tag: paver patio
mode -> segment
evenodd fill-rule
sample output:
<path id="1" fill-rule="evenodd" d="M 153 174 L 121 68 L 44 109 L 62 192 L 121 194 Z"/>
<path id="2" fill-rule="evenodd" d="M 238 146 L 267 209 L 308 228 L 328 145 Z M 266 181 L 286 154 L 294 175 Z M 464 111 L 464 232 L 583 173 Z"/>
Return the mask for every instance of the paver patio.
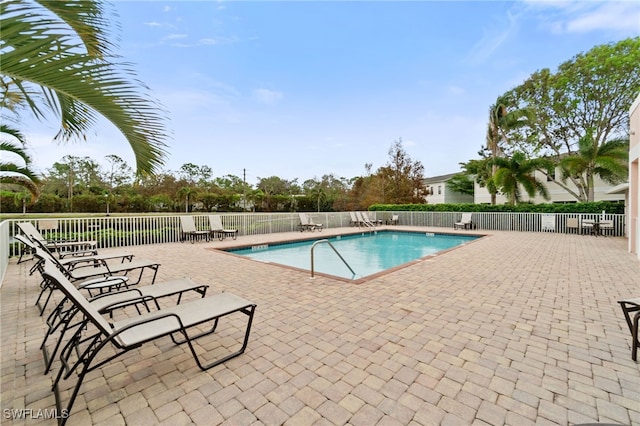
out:
<path id="1" fill-rule="evenodd" d="M 116 360 L 87 377 L 67 425 L 150 425 L 154 424 L 303 425 L 569 425 L 594 422 L 640 425 L 640 364 L 630 360 L 631 339 L 617 299 L 640 295 L 640 262 L 627 251 L 627 239 L 546 233 L 492 232 L 485 238 L 359 285 L 321 276 L 311 280 L 308 273 L 257 262 L 209 249 L 217 247 L 310 236 L 308 232 L 265 236 L 241 236 L 235 240 L 129 247 L 136 256 L 161 262 L 157 282 L 186 276 L 211 286 L 209 292 L 230 291 L 258 304 L 246 353 L 204 373 L 198 369 L 186 347 L 176 347 L 167 337 Z M 45 327 L 34 303 L 39 291 L 39 277 L 27 275 L 31 262 L 18 265 L 12 259 L 0 292 L 1 322 L 1 399 L 3 424 L 55 424 L 54 420 L 36 417 L 38 410 L 55 409 L 51 374 L 44 376 L 40 345 Z M 200 339 L 198 350 L 214 352 L 236 332 L 221 322 L 219 335 Z M 14 420 L 10 410 L 33 409 L 26 420 Z M 418 228 L 423 232 L 446 231 L 450 229 Z M 323 237 L 341 230 L 324 230 Z"/>

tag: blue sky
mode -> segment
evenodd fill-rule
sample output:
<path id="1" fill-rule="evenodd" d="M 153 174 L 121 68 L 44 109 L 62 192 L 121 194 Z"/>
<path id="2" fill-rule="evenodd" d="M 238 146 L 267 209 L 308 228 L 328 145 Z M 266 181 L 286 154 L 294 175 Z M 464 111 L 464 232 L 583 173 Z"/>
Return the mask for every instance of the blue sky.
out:
<path id="1" fill-rule="evenodd" d="M 429 1 L 116 1 L 112 3 L 120 26 L 120 52 L 168 111 L 171 138 L 164 170 L 176 171 L 185 163 L 211 166 L 215 176 L 236 174 L 254 185 L 259 177 L 275 176 L 300 182 L 327 174 L 349 178 L 365 174 L 366 162 L 376 169 L 388 162 L 388 149 L 401 137 L 407 154 L 424 165 L 426 177 L 458 172 L 460 163 L 476 157 L 484 141 L 488 109 L 499 95 L 518 85 L 539 68 L 552 68 L 597 45 L 640 35 L 640 2 L 628 1 L 535 2 Z M 26 132 L 37 169 L 44 171 L 65 155 L 89 156 L 102 163 L 106 155 L 117 154 L 133 166 L 133 155 L 125 139 L 107 122 L 88 135 L 88 142 L 57 146 L 50 141 L 56 132 L 55 122 L 33 126 Z"/>

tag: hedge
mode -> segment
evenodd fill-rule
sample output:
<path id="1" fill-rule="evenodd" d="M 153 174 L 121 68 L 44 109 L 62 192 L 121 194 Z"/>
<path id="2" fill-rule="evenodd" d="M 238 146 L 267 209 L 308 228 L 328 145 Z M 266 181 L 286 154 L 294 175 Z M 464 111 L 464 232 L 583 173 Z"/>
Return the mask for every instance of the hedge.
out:
<path id="1" fill-rule="evenodd" d="M 603 211 L 610 214 L 624 214 L 624 203 L 607 201 L 599 201 L 597 202 L 590 202 L 559 204 L 554 203 L 542 204 L 532 204 L 526 203 L 514 205 L 509 205 L 505 204 L 499 205 L 475 204 L 468 203 L 462 204 L 374 204 L 369 207 L 369 211 L 390 211 L 397 212 L 401 211 L 450 212 L 520 212 L 555 213 L 600 213 Z"/>

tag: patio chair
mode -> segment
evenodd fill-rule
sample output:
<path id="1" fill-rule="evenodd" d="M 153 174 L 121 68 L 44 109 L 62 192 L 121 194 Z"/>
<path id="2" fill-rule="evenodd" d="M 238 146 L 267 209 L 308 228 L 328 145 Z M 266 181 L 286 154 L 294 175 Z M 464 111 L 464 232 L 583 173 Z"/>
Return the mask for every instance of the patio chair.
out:
<path id="1" fill-rule="evenodd" d="M 210 232 L 213 237 L 218 237 L 221 242 L 223 240 L 227 237 L 231 237 L 234 241 L 237 237 L 238 233 L 238 229 L 230 229 L 224 228 L 221 217 L 218 215 L 209 215 L 208 219 L 210 224 Z"/>
<path id="2" fill-rule="evenodd" d="M 613 220 L 601 220 L 599 223 L 599 232 L 602 236 L 603 235 L 613 234 L 614 228 L 614 224 Z"/>
<path id="3" fill-rule="evenodd" d="M 577 218 L 567 218 L 566 226 L 567 232 L 569 232 L 574 231 L 579 232 L 580 227 L 579 226 L 579 219 Z"/>
<path id="4" fill-rule="evenodd" d="M 392 225 L 398 225 L 399 219 L 399 215 L 395 214 L 394 214 L 389 221 L 389 224 Z"/>
<path id="5" fill-rule="evenodd" d="M 323 228 L 323 224 L 321 223 L 316 223 L 314 222 L 312 217 L 310 214 L 306 214 L 307 218 L 307 222 L 309 226 L 310 226 L 312 231 L 316 230 L 316 229 L 320 231 L 321 232 Z"/>
<path id="6" fill-rule="evenodd" d="M 151 311 L 149 304 L 160 310 L 158 299 L 177 296 L 176 304 L 180 304 L 184 293 L 193 291 L 201 297 L 205 297 L 209 285 L 198 284 L 187 278 L 182 278 L 159 283 L 149 286 L 144 286 L 107 293 L 103 293 L 88 299 L 91 304 L 102 314 L 107 313 L 112 314 L 114 310 L 134 306 L 140 315 L 139 305 L 143 305 L 147 312 Z M 82 324 L 82 320 L 75 318 L 78 313 L 77 307 L 65 296 L 47 318 L 46 323 L 48 327 L 40 347 L 42 352 L 45 365 L 44 375 L 48 373 L 67 332 Z M 61 330 L 52 350 L 48 350 L 47 341 L 57 330 Z M 53 282 L 48 284 L 54 286 Z M 43 279 L 49 280 L 44 276 Z"/>
<path id="7" fill-rule="evenodd" d="M 350 216 L 350 225 L 353 226 L 360 226 L 361 224 L 361 223 L 357 216 L 355 212 L 349 212 Z"/>
<path id="8" fill-rule="evenodd" d="M 47 240 L 31 222 L 18 222 L 17 225 L 21 232 L 32 240 L 41 242 L 45 246 L 52 251 L 69 251 L 74 252 L 90 250 L 91 251 L 96 251 L 97 241 L 85 241 L 63 240 Z"/>
<path id="9" fill-rule="evenodd" d="M 467 229 L 471 229 L 472 225 L 472 213 L 462 213 L 462 215 L 460 221 L 454 223 L 454 230 L 457 229 L 461 228 L 466 230 Z"/>
<path id="10" fill-rule="evenodd" d="M 189 238 L 193 244 L 196 239 L 200 239 L 204 238 L 209 241 L 210 232 L 207 230 L 197 230 L 193 216 L 180 216 L 181 230 L 181 235 L 180 240 L 182 243 L 185 239 Z"/>
<path id="11" fill-rule="evenodd" d="M 91 251 L 67 252 L 57 252 L 60 263 L 65 266 L 71 269 L 77 266 L 89 263 L 91 263 L 95 266 L 99 266 L 99 262 L 104 260 L 119 259 L 123 262 L 132 260 L 134 256 L 132 253 L 121 253 L 95 254 L 96 250 L 89 250 Z M 35 254 L 36 246 L 36 242 L 23 235 L 17 235 L 13 237 L 24 245 L 23 252 L 25 249 Z M 30 268 L 30 275 L 32 275 L 39 267 L 38 263 L 44 261 L 40 259 Z M 48 249 L 45 245 L 39 245 L 42 249 L 48 252 L 51 256 L 55 257 L 55 254 Z"/>
<path id="12" fill-rule="evenodd" d="M 298 230 L 301 232 L 305 231 L 309 231 L 313 232 L 317 229 L 322 230 L 323 226 L 322 224 L 317 224 L 313 223 L 312 219 L 308 214 L 300 212 L 299 215 L 300 223 L 298 226 Z"/>
<path id="13" fill-rule="evenodd" d="M 366 212 L 362 212 L 362 215 L 365 220 L 366 221 L 373 224 L 374 226 L 378 225 L 382 225 L 382 220 L 372 219 L 371 218 L 368 213 L 368 212 L 364 211 Z"/>
<path id="14" fill-rule="evenodd" d="M 640 322 L 640 298 L 635 298 L 631 299 L 625 299 L 618 302 L 620 304 L 632 337 L 632 360 L 637 362 L 637 353 L 640 346 L 639 324 Z M 633 318 L 630 316 L 635 311 Z"/>
<path id="15" fill-rule="evenodd" d="M 596 231 L 597 229 L 595 220 L 585 219 L 586 220 L 582 220 L 581 227 L 581 231 L 583 234 L 586 233 L 594 235 L 595 233 L 597 236 Z"/>
<path id="16" fill-rule="evenodd" d="M 363 216 L 362 212 L 355 212 L 357 218 L 360 224 L 360 225 L 368 227 L 375 227 L 375 225 Z"/>
<path id="17" fill-rule="evenodd" d="M 247 346 L 256 304 L 230 293 L 222 293 L 116 321 L 108 321 L 66 278 L 59 270 L 47 262 L 43 275 L 60 289 L 77 308 L 82 318 L 82 324 L 77 328 L 68 341 L 60 351 L 61 366 L 53 382 L 57 412 L 68 414 L 59 419 L 59 425 L 65 425 L 86 375 L 128 352 L 137 349 L 144 344 L 169 336 L 175 344 L 186 343 L 198 367 L 204 371 L 242 354 Z M 248 317 L 243 339 L 240 349 L 204 364 L 195 349 L 193 340 L 214 333 L 220 319 L 240 312 Z M 64 410 L 60 387 L 62 379 L 66 380 L 77 375 L 77 380 L 70 392 L 68 401 Z M 207 323 L 212 323 L 211 328 L 194 335 L 191 328 Z"/>
<path id="18" fill-rule="evenodd" d="M 97 289 L 101 291 L 104 288 L 109 289 L 113 287 L 118 288 L 122 286 L 126 287 L 137 284 L 141 281 L 145 269 L 150 269 L 154 272 L 150 283 L 154 284 L 160 264 L 156 262 L 143 260 L 133 260 L 129 262 L 112 264 L 110 265 L 104 260 L 97 261 L 99 266 L 95 264 L 88 265 L 71 269 L 60 263 L 60 260 L 54 257 L 42 247 L 36 247 L 35 257 L 44 261 L 38 263 L 41 274 L 44 266 L 49 262 L 53 264 L 72 282 L 78 282 L 82 281 L 82 285 L 88 289 Z M 54 288 L 43 281 L 41 284 L 41 291 L 36 301 L 36 306 L 40 307 L 40 314 L 42 314 L 50 299 Z M 129 282 L 129 272 L 139 270 L 139 275 L 135 281 Z M 40 301 L 47 290 L 49 293 L 43 305 L 40 305 Z M 111 278 L 114 282 L 109 285 L 104 284 L 104 278 Z M 123 277 L 125 283 L 121 282 Z M 41 244 L 38 240 L 36 244 Z"/>

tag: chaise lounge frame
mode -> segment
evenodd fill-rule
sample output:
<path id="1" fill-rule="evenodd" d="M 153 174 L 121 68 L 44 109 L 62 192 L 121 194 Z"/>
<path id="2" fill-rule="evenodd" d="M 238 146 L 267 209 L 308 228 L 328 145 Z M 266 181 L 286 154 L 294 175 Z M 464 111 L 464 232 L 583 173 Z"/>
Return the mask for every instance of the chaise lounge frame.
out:
<path id="1" fill-rule="evenodd" d="M 635 298 L 633 299 L 625 299 L 618 302 L 621 306 L 632 337 L 632 360 L 637 362 L 637 353 L 640 346 L 640 337 L 639 333 L 640 323 L 640 298 Z M 636 312 L 632 319 L 631 315 L 632 312 Z"/>
<path id="2" fill-rule="evenodd" d="M 67 240 L 57 241 L 47 240 L 31 222 L 19 222 L 16 224 L 20 231 L 32 240 L 36 241 L 49 249 L 53 251 L 63 252 L 68 251 L 72 253 L 87 252 L 97 254 L 97 241 L 88 240 L 84 241 Z"/>
<path id="3" fill-rule="evenodd" d="M 54 267 L 47 263 L 43 272 L 44 276 L 55 284 L 73 302 L 84 317 L 83 321 L 60 352 L 61 366 L 53 383 L 57 412 L 65 414 L 58 418 L 58 426 L 63 426 L 67 420 L 84 379 L 87 374 L 101 367 L 131 350 L 137 349 L 146 343 L 169 336 L 175 344 L 187 343 L 191 353 L 199 368 L 204 371 L 242 354 L 247 347 L 255 309 L 257 305 L 231 293 L 222 293 L 115 322 L 108 322 L 89 301 Z M 195 339 L 214 333 L 221 318 L 236 313 L 242 313 L 248 317 L 244 338 L 240 349 L 203 365 L 192 343 Z M 76 372 L 78 377 L 65 409 L 63 409 L 59 386 L 62 379 L 66 380 Z M 213 322 L 211 328 L 194 335 L 189 335 L 189 329 L 202 324 Z M 99 359 L 95 358 L 106 348 L 111 348 L 116 352 Z M 183 337 L 176 339 L 176 334 Z"/>
<path id="4" fill-rule="evenodd" d="M 109 265 L 105 260 L 97 260 L 96 263 L 82 267 L 68 268 L 46 250 L 40 241 L 35 240 L 36 245 L 41 246 L 36 248 L 35 256 L 39 259 L 45 260 L 42 262 L 38 261 L 37 265 L 41 273 L 44 264 L 48 261 L 55 265 L 70 281 L 74 282 L 99 278 L 103 280 L 91 281 L 84 281 L 83 285 L 90 285 L 94 288 L 101 289 L 133 285 L 137 284 L 141 281 L 145 269 L 150 269 L 154 272 L 150 284 L 154 284 L 160 264 L 156 262 L 143 260 L 134 260 L 113 265 Z M 38 306 L 41 316 L 51 297 L 54 288 L 44 280 L 40 283 L 41 291 L 36 301 L 36 306 Z M 136 270 L 140 270 L 139 275 L 135 281 L 129 282 L 129 273 Z M 40 305 L 41 298 L 48 289 L 49 293 L 43 305 Z M 113 280 L 112 284 L 107 282 Z M 104 282 L 107 284 L 100 284 Z"/>
<path id="5" fill-rule="evenodd" d="M 178 295 L 176 304 L 180 304 L 184 293 L 192 291 L 204 298 L 209 286 L 204 284 L 198 284 L 187 278 L 181 278 L 152 285 L 99 294 L 88 299 L 98 312 L 111 314 L 114 310 L 134 305 L 138 314 L 142 314 L 138 306 L 143 305 L 150 313 L 149 302 L 159 310 L 158 299 Z M 45 365 L 44 375 L 48 373 L 64 337 L 68 331 L 82 325 L 82 321 L 73 322 L 80 309 L 65 296 L 49 315 L 46 321 L 48 328 L 40 347 L 42 352 Z M 59 336 L 51 351 L 47 350 L 47 340 L 59 329 Z"/>

